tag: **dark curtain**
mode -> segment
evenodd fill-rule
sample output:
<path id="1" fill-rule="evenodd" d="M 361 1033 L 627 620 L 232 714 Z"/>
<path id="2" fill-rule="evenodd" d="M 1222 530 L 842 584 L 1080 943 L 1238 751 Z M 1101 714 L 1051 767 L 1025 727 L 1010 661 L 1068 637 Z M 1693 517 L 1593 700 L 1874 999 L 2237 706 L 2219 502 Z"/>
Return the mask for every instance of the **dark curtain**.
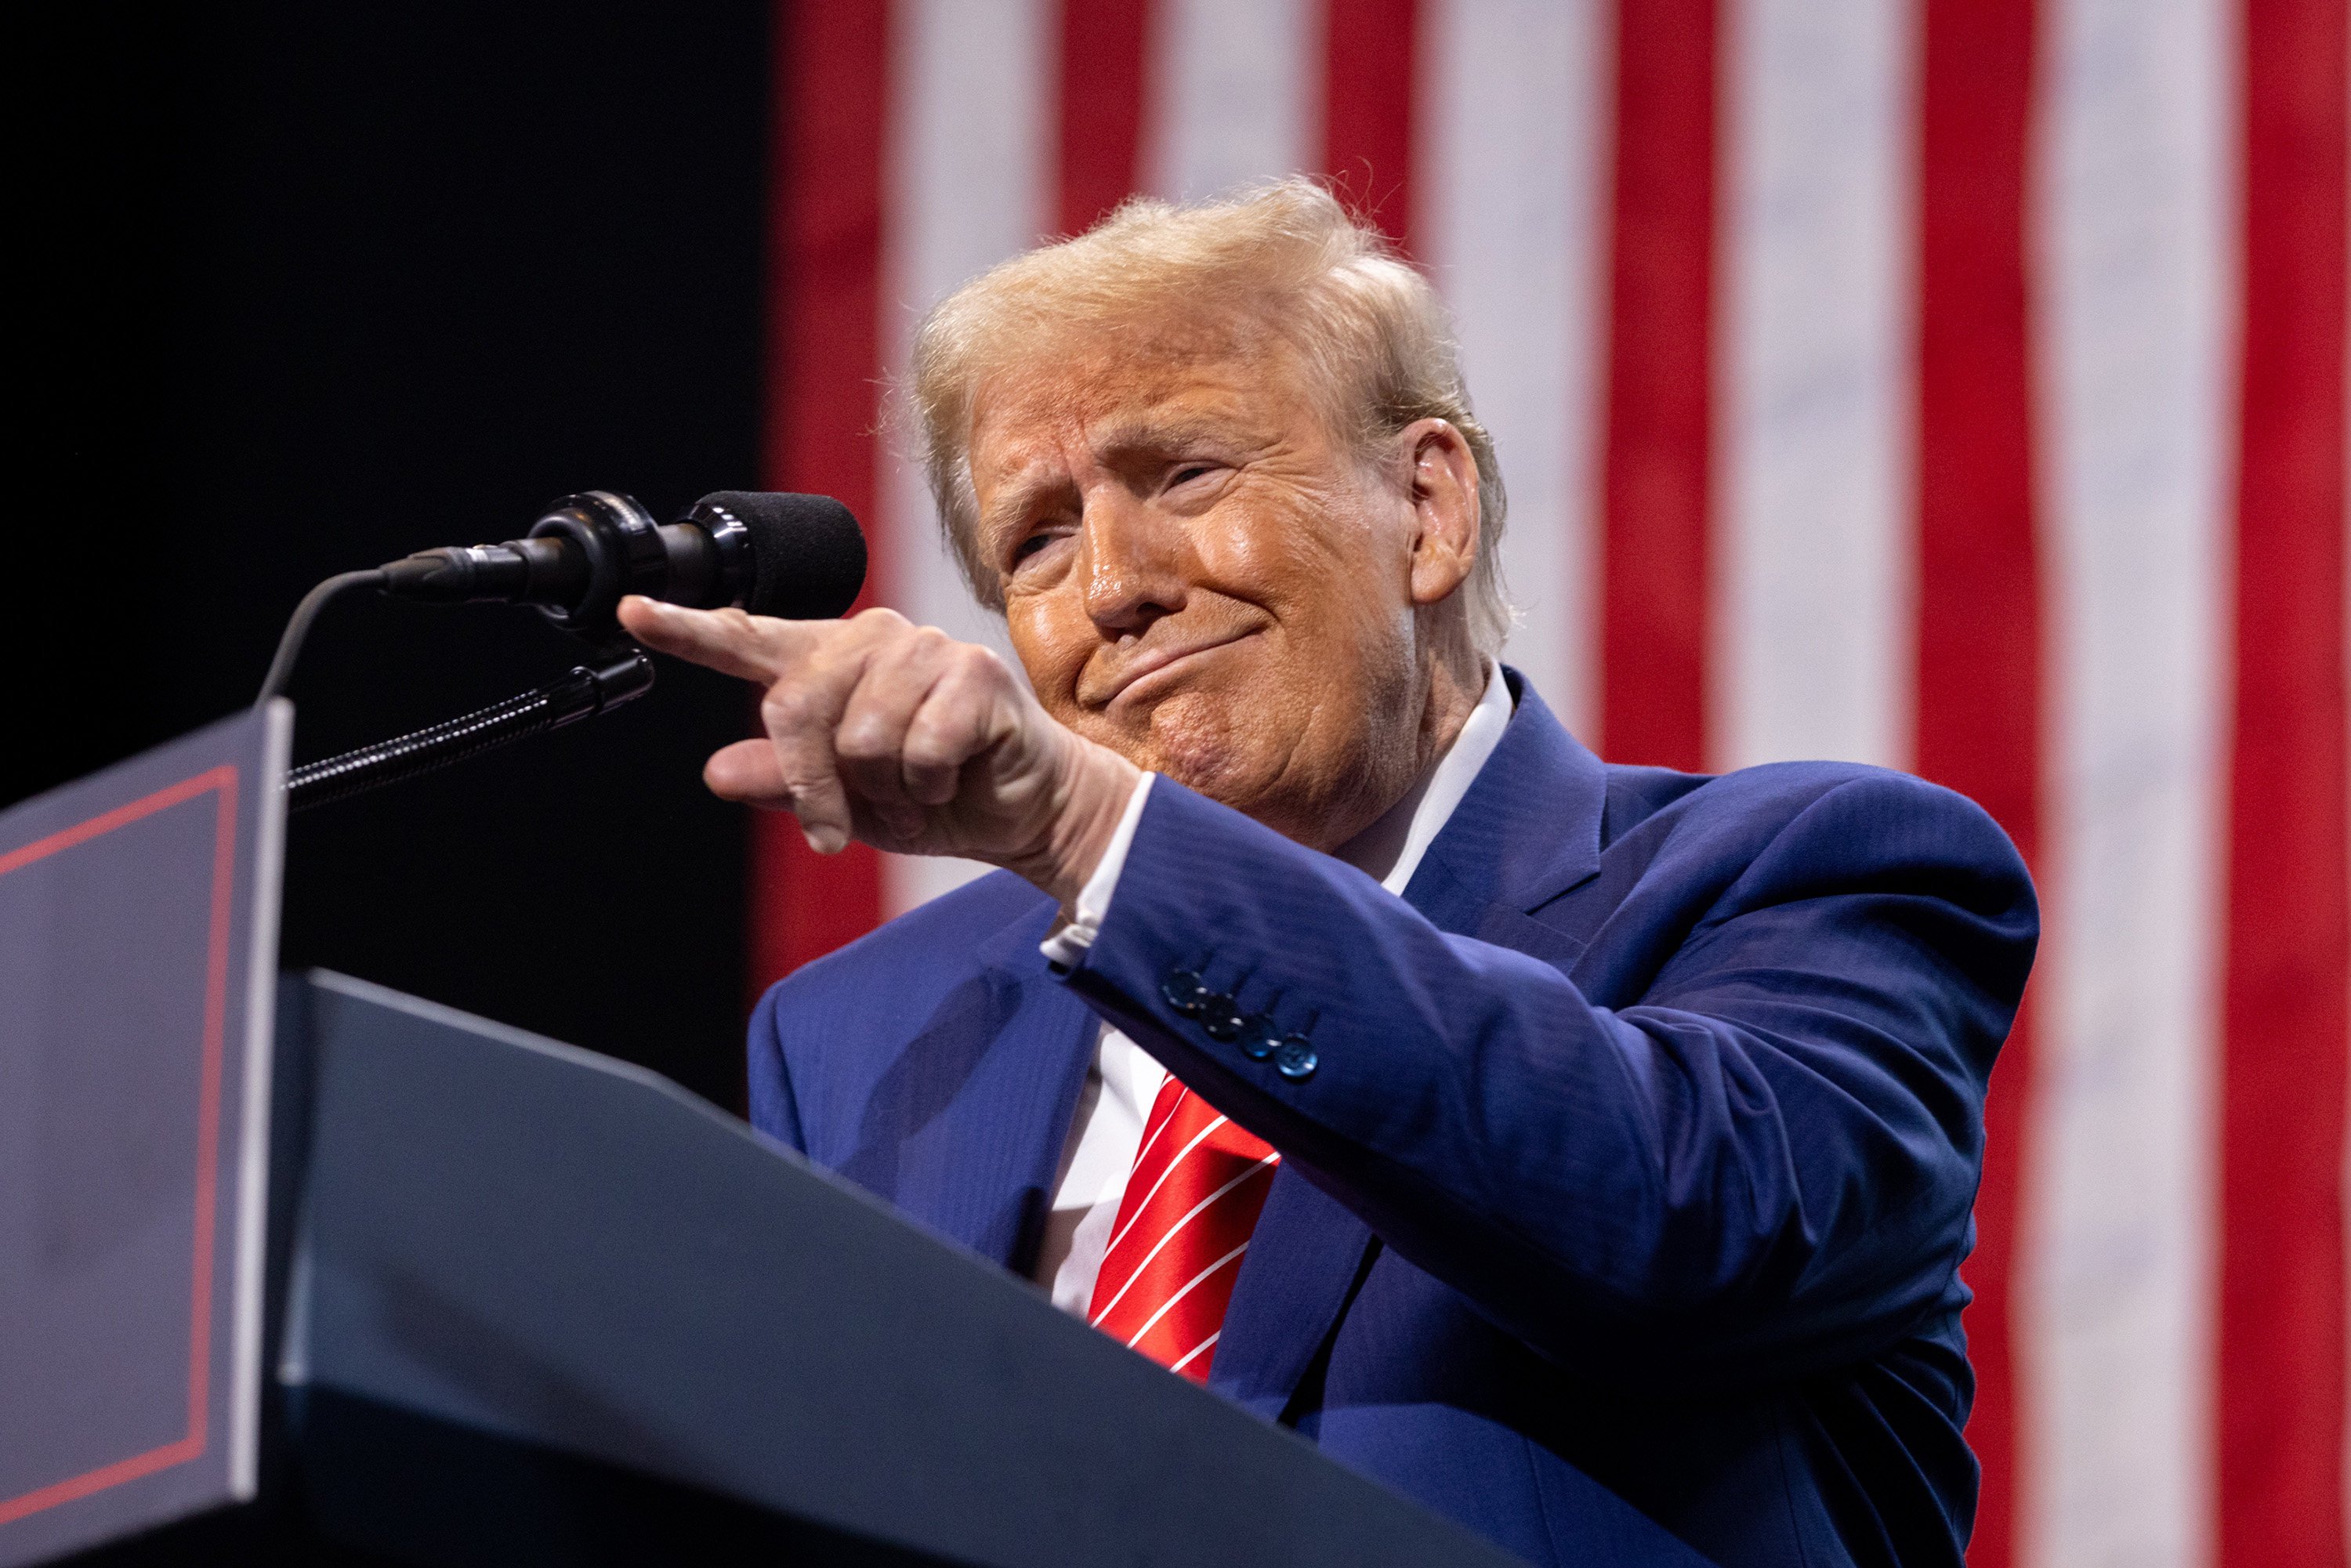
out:
<path id="1" fill-rule="evenodd" d="M 756 485 L 768 19 L 758 4 L 645 7 L 600 0 L 513 0 L 493 6 L 290 4 L 232 8 L 72 6 L 8 50 L 26 171 L 13 249 L 32 267 L 10 302 L 20 392 L 11 586 L 15 702 L 0 748 L 0 800 L 21 799 L 249 703 L 285 615 L 311 581 L 429 545 L 511 538 L 567 491 L 622 488 L 667 515 L 705 490 Z M 742 820 L 701 789 L 700 759 L 741 729 L 747 705 L 731 683 L 667 664 L 653 693 L 623 711 L 424 779 L 296 817 L 288 833 L 286 963 L 327 966 L 652 1066 L 730 1107 L 741 1100 Z M 528 610 L 428 610 L 368 600 L 329 611 L 297 674 L 298 758 L 319 756 L 461 711 L 550 678 L 575 660 L 571 643 Z"/>

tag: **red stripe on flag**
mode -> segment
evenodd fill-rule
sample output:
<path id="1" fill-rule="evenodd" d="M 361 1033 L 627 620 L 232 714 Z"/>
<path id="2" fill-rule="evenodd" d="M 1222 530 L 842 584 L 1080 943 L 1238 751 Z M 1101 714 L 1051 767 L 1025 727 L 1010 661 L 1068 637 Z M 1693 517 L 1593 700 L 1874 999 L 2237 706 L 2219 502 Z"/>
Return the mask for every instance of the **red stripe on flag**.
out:
<path id="1" fill-rule="evenodd" d="M 1919 554 L 1917 758 L 1921 774 L 1972 797 L 1997 819 L 2037 870 L 2041 630 L 2032 475 L 2024 237 L 2028 135 L 2034 62 L 2034 18 L 2032 0 L 1928 0 L 1925 9 L 1920 160 Z M 1979 1389 L 1968 1435 L 1985 1472 L 1970 1561 L 1980 1568 L 2011 1563 L 2016 1529 L 2015 1482 L 2019 1463 L 2011 1307 L 2024 1105 L 2032 1078 L 2028 1009 L 2002 1052 L 1986 1109 L 1986 1167 L 1976 1207 L 1979 1244 L 1964 1272 L 1978 1297 L 1966 1320 Z"/>
<path id="2" fill-rule="evenodd" d="M 2242 444 L 2238 500 L 2235 713 L 2231 766 L 2221 1194 L 2219 1391 L 2220 1562 L 2227 1568 L 2334 1568 L 2346 1561 L 2343 1512 L 2346 1339 L 2343 1177 L 2350 922 L 2346 862 L 2345 478 L 2346 27 L 2345 0 L 2251 0 L 2245 13 Z"/>
<path id="3" fill-rule="evenodd" d="M 1081 234 L 1114 208 L 1137 188 L 1146 48 L 1151 19 L 1150 0 L 1064 0 L 1060 30 L 1057 225 L 1061 235 Z"/>
<path id="4" fill-rule="evenodd" d="M 889 577 L 888 541 L 876 529 L 879 342 L 879 285 L 883 210 L 883 167 L 887 96 L 887 6 L 779 0 L 775 14 L 766 381 L 765 482 L 777 487 L 835 495 L 868 526 L 868 601 Z M 865 845 L 826 858 L 810 852 L 789 815 L 758 811 L 752 818 L 747 967 L 755 995 L 774 979 L 872 929 L 880 915 L 880 862 Z"/>
<path id="5" fill-rule="evenodd" d="M 1415 130 L 1415 55 L 1418 6 L 1416 0 L 1328 0 L 1325 31 L 1323 169 L 1356 212 L 1409 251 L 1413 237 L 1412 152 Z"/>
<path id="6" fill-rule="evenodd" d="M 1607 406 L 1604 465 L 1602 743 L 1610 760 L 1697 769 L 1703 765 L 1709 462 L 1710 328 L 1714 189 L 1715 0 L 1620 0 L 1616 13 L 1616 110 Z"/>

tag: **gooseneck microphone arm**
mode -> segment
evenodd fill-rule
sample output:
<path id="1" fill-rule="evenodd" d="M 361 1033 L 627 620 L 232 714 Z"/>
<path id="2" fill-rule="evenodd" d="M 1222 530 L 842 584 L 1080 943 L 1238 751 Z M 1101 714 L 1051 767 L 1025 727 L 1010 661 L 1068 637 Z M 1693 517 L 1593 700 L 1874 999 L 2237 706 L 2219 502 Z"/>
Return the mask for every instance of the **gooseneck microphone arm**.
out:
<path id="1" fill-rule="evenodd" d="M 521 540 L 424 551 L 373 570 L 338 574 L 306 593 L 285 629 L 256 706 L 283 695 L 311 625 L 329 601 L 363 588 L 434 602 L 520 602 L 537 604 L 553 623 L 588 643 L 592 658 L 552 683 L 440 724 L 291 769 L 286 782 L 288 810 L 300 810 L 421 774 L 512 741 L 601 714 L 650 690 L 655 672 L 643 652 L 622 632 L 613 613 L 622 596 L 635 592 L 703 609 L 736 605 L 756 613 L 799 619 L 827 619 L 846 612 L 862 587 L 866 560 L 863 538 L 848 509 L 826 497 L 722 491 L 705 497 L 676 523 L 660 526 L 631 497 L 599 490 L 559 501 Z"/>
<path id="2" fill-rule="evenodd" d="M 655 677 L 653 666 L 643 652 L 632 645 L 613 649 L 593 664 L 576 665 L 561 679 L 443 723 L 290 769 L 285 781 L 287 810 L 299 810 L 420 775 L 542 731 L 558 728 L 604 712 L 650 690 Z"/>

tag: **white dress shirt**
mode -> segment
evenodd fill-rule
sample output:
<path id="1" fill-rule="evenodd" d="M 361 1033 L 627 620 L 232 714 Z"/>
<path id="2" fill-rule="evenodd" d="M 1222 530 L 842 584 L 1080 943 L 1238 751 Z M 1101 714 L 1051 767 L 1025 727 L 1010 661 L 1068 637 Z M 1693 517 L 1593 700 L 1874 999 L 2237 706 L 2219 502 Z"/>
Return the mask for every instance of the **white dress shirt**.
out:
<path id="1" fill-rule="evenodd" d="M 1103 1024 L 1063 1152 L 1033 1279 L 1048 1286 L 1054 1305 L 1081 1318 L 1087 1315 L 1095 1281 L 1152 1106 L 1167 1075 L 1164 1068 L 1125 1035 Z M 1424 855 L 1500 740 L 1513 706 L 1498 662 L 1479 700 L 1448 749 L 1409 793 L 1336 853 L 1400 897 Z M 1071 919 L 1042 944 L 1048 958 L 1065 966 L 1073 964 L 1092 944 L 1108 911 L 1155 775 L 1140 779 L 1102 861 L 1081 894 Z"/>

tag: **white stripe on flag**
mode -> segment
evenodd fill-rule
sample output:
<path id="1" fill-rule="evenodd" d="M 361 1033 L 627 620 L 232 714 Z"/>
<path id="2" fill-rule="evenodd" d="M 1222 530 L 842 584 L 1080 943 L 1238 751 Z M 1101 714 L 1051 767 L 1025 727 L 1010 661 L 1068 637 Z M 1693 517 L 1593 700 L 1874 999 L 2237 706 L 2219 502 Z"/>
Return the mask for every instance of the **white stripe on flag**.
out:
<path id="1" fill-rule="evenodd" d="M 1501 555 L 1510 597 L 1527 613 L 1504 651 L 1570 728 L 1590 736 L 1596 707 L 1596 406 L 1605 329 L 1600 308 L 1610 94 L 1605 87 L 1609 26 L 1599 0 L 1428 0 L 1420 35 L 1420 145 L 1416 149 L 1416 240 L 1457 319 L 1466 374 L 1479 416 L 1495 436 L 1510 503 Z"/>
<path id="2" fill-rule="evenodd" d="M 2036 231 L 2041 237 L 2036 348 L 2050 560 L 2051 779 L 2041 1043 L 2019 1263 L 2020 1562 L 2027 1565 L 2098 1563 L 2181 1568 L 2211 1561 L 2216 1023 L 2222 679 L 2234 420 L 2235 25 L 2226 0 L 2061 0 L 2045 16 Z"/>
<path id="3" fill-rule="evenodd" d="M 1036 243 L 1050 223 L 1048 166 L 1052 146 L 1050 67 L 1058 47 L 1058 6 L 1050 0 L 899 0 L 895 7 L 882 303 L 885 370 L 893 374 L 905 363 L 914 329 L 924 312 L 966 280 Z M 1010 653 L 1001 625 L 974 603 L 942 538 L 922 475 L 887 434 L 883 442 L 880 530 L 887 536 L 888 602 L 913 620 Z M 927 857 L 883 856 L 884 917 L 901 913 L 989 869 L 976 862 Z"/>
<path id="4" fill-rule="evenodd" d="M 1153 193 L 1176 199 L 1200 199 L 1314 166 L 1321 123 L 1322 6 L 1313 0 L 1162 0 L 1152 7 L 1153 29 L 1146 59 L 1142 165 Z"/>
<path id="5" fill-rule="evenodd" d="M 1905 767 L 1910 755 L 1915 625 L 1912 402 L 1916 303 L 1914 246 L 1917 19 L 1912 0 L 1740 0 L 1725 7 L 1720 74 L 1716 391 L 1719 471 L 1709 683 L 1713 766 L 1731 768 L 1796 758 L 1830 758 Z"/>

